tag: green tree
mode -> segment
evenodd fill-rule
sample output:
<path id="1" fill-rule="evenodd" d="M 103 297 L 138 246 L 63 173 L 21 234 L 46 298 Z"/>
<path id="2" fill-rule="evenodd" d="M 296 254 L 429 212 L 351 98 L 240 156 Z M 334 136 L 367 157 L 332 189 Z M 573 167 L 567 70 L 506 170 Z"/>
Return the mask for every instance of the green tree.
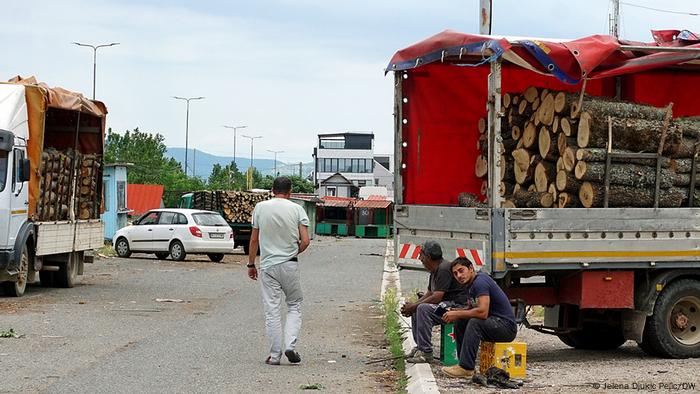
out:
<path id="1" fill-rule="evenodd" d="M 207 181 L 207 188 L 214 190 L 241 190 L 245 189 L 246 180 L 245 179 L 245 175 L 240 172 L 234 162 L 222 167 L 219 163 L 215 164 Z"/>
<path id="2" fill-rule="evenodd" d="M 292 193 L 313 193 L 314 189 L 313 184 L 307 180 L 297 175 L 286 176 L 292 181 Z M 255 188 L 271 190 L 274 179 L 272 176 L 269 175 L 259 180 L 261 181 L 255 185 Z"/>
<path id="3" fill-rule="evenodd" d="M 183 171 L 179 162 L 173 158 L 167 158 L 165 154 L 167 149 L 162 135 L 142 132 L 136 127 L 133 131 L 128 130 L 121 134 L 114 132 L 109 128 L 105 145 L 105 163 L 125 162 L 134 164 L 127 171 L 128 182 L 134 184 L 158 184 L 164 186 L 164 204 L 168 207 L 177 206 L 180 195 L 188 191 L 205 189 L 205 184 L 200 178 L 187 176 Z"/>

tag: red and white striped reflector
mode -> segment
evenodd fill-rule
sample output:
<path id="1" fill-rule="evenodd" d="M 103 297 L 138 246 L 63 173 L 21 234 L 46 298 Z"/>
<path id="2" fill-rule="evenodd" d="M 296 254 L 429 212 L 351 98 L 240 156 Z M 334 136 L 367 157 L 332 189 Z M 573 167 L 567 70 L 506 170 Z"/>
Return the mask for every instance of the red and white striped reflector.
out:
<path id="1" fill-rule="evenodd" d="M 466 258 L 471 261 L 474 265 L 479 266 L 483 266 L 483 258 L 481 250 L 476 249 L 456 248 L 456 257 L 462 257 Z"/>

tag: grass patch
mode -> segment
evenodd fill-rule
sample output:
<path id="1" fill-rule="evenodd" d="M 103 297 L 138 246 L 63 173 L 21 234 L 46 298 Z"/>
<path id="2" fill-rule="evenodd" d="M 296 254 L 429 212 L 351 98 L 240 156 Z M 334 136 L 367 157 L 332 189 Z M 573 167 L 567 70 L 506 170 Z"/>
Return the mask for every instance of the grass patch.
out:
<path id="1" fill-rule="evenodd" d="M 114 249 L 111 245 L 107 244 L 106 243 L 103 247 L 97 250 L 97 253 L 107 257 L 116 257 L 117 255 L 116 251 Z"/>
<path id="2" fill-rule="evenodd" d="M 386 293 L 383 302 L 385 336 L 389 344 L 389 350 L 392 356 L 397 358 L 394 361 L 394 367 L 398 373 L 397 388 L 397 392 L 404 393 L 408 382 L 405 372 L 405 361 L 403 357 L 403 349 L 402 344 L 403 340 L 400 326 L 399 317 L 396 311 L 399 301 L 395 289 L 389 289 Z"/>

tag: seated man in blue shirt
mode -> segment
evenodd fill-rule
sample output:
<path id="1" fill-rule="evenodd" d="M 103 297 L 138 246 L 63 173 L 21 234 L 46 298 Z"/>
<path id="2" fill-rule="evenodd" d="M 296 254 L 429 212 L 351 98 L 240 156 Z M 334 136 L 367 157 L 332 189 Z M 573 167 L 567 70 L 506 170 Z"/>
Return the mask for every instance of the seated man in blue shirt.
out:
<path id="1" fill-rule="evenodd" d="M 475 271 L 471 261 L 465 258 L 461 257 L 453 261 L 451 267 L 454 276 L 460 284 L 467 286 L 467 309 L 458 309 L 454 308 L 446 312 L 442 318 L 445 323 L 455 323 L 454 330 L 459 361 L 458 365 L 442 368 L 443 372 L 450 377 L 470 379 L 474 373 L 476 357 L 481 341 L 498 342 L 510 342 L 514 340 L 517 332 L 514 312 L 506 295 L 491 277 L 485 273 Z"/>

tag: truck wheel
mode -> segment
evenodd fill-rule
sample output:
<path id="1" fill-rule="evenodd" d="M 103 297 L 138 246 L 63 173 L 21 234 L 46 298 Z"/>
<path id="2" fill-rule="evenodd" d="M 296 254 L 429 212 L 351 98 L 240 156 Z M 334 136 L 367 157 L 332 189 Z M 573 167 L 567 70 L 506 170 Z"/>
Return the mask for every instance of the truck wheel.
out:
<path id="1" fill-rule="evenodd" d="M 130 257 L 131 253 L 128 242 L 124 237 L 118 239 L 115 245 L 115 250 L 118 256 L 123 258 L 127 258 Z"/>
<path id="2" fill-rule="evenodd" d="M 59 266 L 59 271 L 56 272 L 54 278 L 58 287 L 67 288 L 73 288 L 77 280 L 77 276 L 78 266 L 83 257 L 83 253 L 79 252 L 74 252 L 69 254 L 68 261 L 64 263 Z"/>
<path id="3" fill-rule="evenodd" d="M 167 259 L 167 258 L 169 255 L 169 253 L 167 252 L 159 252 L 155 253 L 155 255 L 158 259 L 163 260 Z"/>
<path id="4" fill-rule="evenodd" d="M 610 350 L 618 348 L 626 342 L 621 329 L 617 327 L 599 325 L 591 326 L 584 326 L 583 329 L 565 334 L 560 334 L 559 337 L 562 342 L 573 348 L 585 350 Z"/>
<path id="5" fill-rule="evenodd" d="M 181 242 L 177 240 L 176 240 L 171 243 L 170 248 L 170 255 L 174 261 L 182 261 L 184 260 L 186 256 L 186 252 Z"/>
<path id="6" fill-rule="evenodd" d="M 50 271 L 40 271 L 39 274 L 40 279 L 40 283 L 42 287 L 53 287 L 54 285 L 54 277 L 55 279 L 54 273 L 56 272 Z"/>
<path id="7" fill-rule="evenodd" d="M 219 262 L 223 260 L 224 256 L 224 254 L 208 254 L 209 259 L 213 262 Z"/>
<path id="8" fill-rule="evenodd" d="M 656 355 L 668 358 L 686 358 L 700 356 L 700 282 L 689 279 L 683 279 L 671 283 L 665 287 L 657 299 L 652 316 L 647 318 L 643 338 L 644 348 L 648 348 Z"/>
<path id="9" fill-rule="evenodd" d="M 29 254 L 26 245 L 22 249 L 19 265 L 19 271 L 17 275 L 17 280 L 14 282 L 4 282 L 3 285 L 6 294 L 13 297 L 21 297 L 24 293 L 26 289 L 28 277 L 29 263 Z"/>

